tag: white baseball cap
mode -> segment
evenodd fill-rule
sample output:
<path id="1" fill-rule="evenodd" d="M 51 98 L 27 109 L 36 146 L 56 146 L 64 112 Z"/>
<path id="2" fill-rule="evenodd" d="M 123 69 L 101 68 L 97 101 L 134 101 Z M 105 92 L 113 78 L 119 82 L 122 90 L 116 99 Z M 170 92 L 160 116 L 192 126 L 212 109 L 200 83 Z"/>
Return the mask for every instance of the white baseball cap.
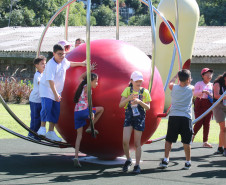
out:
<path id="1" fill-rule="evenodd" d="M 143 82 L 143 77 L 142 73 L 138 71 L 134 71 L 131 75 L 131 79 L 134 81 L 142 80 Z"/>
<path id="2" fill-rule="evenodd" d="M 57 43 L 65 47 L 65 46 L 69 45 L 70 47 L 71 45 L 68 41 L 64 40 L 60 41 Z"/>

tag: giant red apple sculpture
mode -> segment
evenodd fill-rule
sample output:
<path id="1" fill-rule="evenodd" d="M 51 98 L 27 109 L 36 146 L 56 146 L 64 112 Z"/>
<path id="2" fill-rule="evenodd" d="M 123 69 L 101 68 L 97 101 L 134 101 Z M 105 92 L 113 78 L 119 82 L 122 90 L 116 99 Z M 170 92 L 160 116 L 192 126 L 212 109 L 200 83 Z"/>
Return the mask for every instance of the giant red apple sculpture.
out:
<path id="1" fill-rule="evenodd" d="M 80 151 L 89 155 L 96 156 L 100 158 L 113 159 L 123 155 L 122 140 L 124 117 L 124 108 L 119 108 L 119 104 L 123 90 L 128 86 L 131 73 L 136 70 L 141 71 L 144 77 L 143 87 L 148 88 L 151 75 L 151 62 L 150 58 L 137 48 L 125 42 L 114 40 L 96 40 L 91 42 L 91 62 L 97 63 L 97 68 L 94 72 L 99 75 L 99 84 L 97 88 L 92 90 L 92 96 L 93 106 L 103 106 L 105 110 L 102 116 L 95 126 L 99 133 L 95 139 L 91 135 L 84 132 L 81 144 Z M 87 69 L 84 67 L 78 67 L 74 68 L 71 68 L 67 71 L 64 89 L 62 93 L 61 112 L 57 128 L 59 132 L 66 141 L 74 146 L 76 135 L 76 131 L 74 128 L 74 106 L 73 99 L 75 91 L 79 84 L 79 76 Z M 151 96 L 152 97 L 151 108 L 146 113 L 145 131 L 143 133 L 141 141 L 142 145 L 151 137 L 157 128 L 161 118 L 157 118 L 157 114 L 162 113 L 164 106 L 164 92 L 161 78 L 157 69 L 155 69 L 153 85 Z M 80 62 L 86 60 L 86 44 L 83 44 L 73 50 L 66 56 L 69 61 Z M 130 147 L 133 148 L 133 136 L 132 138 Z"/>

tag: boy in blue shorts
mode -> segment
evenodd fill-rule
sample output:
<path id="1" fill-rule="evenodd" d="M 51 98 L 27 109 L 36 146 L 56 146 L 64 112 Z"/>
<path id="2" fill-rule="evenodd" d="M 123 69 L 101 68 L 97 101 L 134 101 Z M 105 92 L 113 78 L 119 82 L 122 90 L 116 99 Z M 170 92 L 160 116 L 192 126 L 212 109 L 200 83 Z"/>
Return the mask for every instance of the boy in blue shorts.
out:
<path id="1" fill-rule="evenodd" d="M 30 127 L 32 131 L 36 132 L 39 130 L 41 123 L 40 113 L 41 109 L 41 99 L 39 95 L 39 86 L 40 80 L 42 76 L 43 72 L 45 68 L 46 63 L 46 59 L 44 56 L 40 56 L 36 58 L 35 58 L 33 62 L 37 70 L 34 76 L 33 83 L 33 89 L 30 95 L 29 100 L 30 105 L 31 117 Z M 37 139 L 31 132 L 29 132 L 28 137 L 31 137 Z"/>
<path id="2" fill-rule="evenodd" d="M 61 94 L 63 90 L 65 79 L 66 74 L 66 70 L 70 67 L 86 66 L 86 62 L 72 62 L 68 61 L 65 57 L 65 51 L 63 46 L 59 44 L 55 44 L 53 48 L 53 58 L 49 60 L 43 73 L 43 75 L 40 82 L 39 93 L 40 93 L 42 109 L 41 110 L 41 126 L 37 133 L 44 136 L 49 139 L 56 141 L 61 141 L 61 138 L 58 137 L 54 131 L 55 124 L 57 123 L 59 118 L 60 112 L 60 108 Z M 46 130 L 45 126 L 47 121 L 49 121 L 49 130 L 46 134 Z"/>
<path id="3" fill-rule="evenodd" d="M 191 165 L 191 155 L 190 157 L 191 149 L 192 137 L 193 131 L 192 122 L 191 117 L 192 119 L 192 101 L 194 89 L 194 86 L 190 85 L 191 81 L 191 74 L 189 70 L 185 69 L 179 71 L 177 75 L 173 77 L 169 84 L 169 88 L 172 92 L 171 93 L 172 103 L 169 116 L 168 124 L 168 128 L 166 137 L 165 148 L 165 156 L 160 165 L 161 168 L 166 168 L 168 167 L 169 159 L 169 154 L 173 145 L 171 144 L 176 142 L 179 134 L 181 135 L 181 139 L 183 144 L 186 158 L 184 169 L 190 169 Z M 174 84 L 178 76 L 179 78 L 179 84 Z"/>

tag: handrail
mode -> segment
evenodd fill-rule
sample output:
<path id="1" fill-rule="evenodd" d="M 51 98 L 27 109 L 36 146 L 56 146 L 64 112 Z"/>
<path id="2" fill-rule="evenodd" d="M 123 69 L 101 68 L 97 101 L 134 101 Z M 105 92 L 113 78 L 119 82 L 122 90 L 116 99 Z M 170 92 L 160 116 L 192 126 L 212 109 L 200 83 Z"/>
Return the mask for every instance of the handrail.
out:
<path id="1" fill-rule="evenodd" d="M 13 117 L 15 121 L 19 124 L 25 129 L 30 132 L 34 135 L 40 139 L 42 139 L 49 142 L 50 143 L 64 146 L 65 147 L 72 147 L 71 144 L 67 143 L 54 141 L 44 137 L 40 136 L 35 132 L 32 130 L 24 123 L 18 118 L 8 106 L 0 94 L 0 101 L 8 113 Z"/>

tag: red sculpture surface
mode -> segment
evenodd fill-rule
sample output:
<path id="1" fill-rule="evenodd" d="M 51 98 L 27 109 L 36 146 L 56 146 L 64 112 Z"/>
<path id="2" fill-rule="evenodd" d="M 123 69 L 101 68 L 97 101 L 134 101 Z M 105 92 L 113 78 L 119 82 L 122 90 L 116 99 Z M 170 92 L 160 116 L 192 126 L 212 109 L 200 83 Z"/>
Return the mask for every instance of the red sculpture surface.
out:
<path id="1" fill-rule="evenodd" d="M 94 72 L 99 75 L 99 84 L 97 88 L 92 90 L 92 96 L 93 106 L 103 106 L 105 110 L 102 116 L 95 126 L 99 133 L 95 139 L 91 135 L 84 132 L 81 144 L 80 151 L 86 154 L 105 159 L 113 159 L 124 154 L 122 146 L 122 139 L 124 119 L 124 108 L 119 108 L 119 104 L 123 90 L 128 86 L 131 73 L 136 70 L 141 71 L 144 77 L 143 87 L 148 89 L 149 79 L 150 81 L 151 62 L 150 58 L 144 53 L 137 48 L 125 42 L 116 40 L 96 40 L 91 42 L 91 62 L 97 63 L 97 68 Z M 79 84 L 79 76 L 87 69 L 83 67 L 78 67 L 74 68 L 70 68 L 67 72 L 64 89 L 62 93 L 61 112 L 57 128 L 59 132 L 66 141 L 74 146 L 76 135 L 76 131 L 74 128 L 74 105 L 73 100 L 74 94 Z M 146 126 L 142 136 L 141 142 L 142 146 L 153 134 L 157 128 L 161 119 L 162 118 L 157 118 L 157 114 L 162 113 L 164 106 L 164 92 L 161 78 L 157 69 L 155 67 L 153 86 L 151 94 L 152 101 L 150 110 L 146 111 Z M 66 57 L 69 61 L 80 62 L 86 60 L 86 44 L 82 44 L 69 53 Z M 133 138 L 129 147 L 133 148 Z"/>

